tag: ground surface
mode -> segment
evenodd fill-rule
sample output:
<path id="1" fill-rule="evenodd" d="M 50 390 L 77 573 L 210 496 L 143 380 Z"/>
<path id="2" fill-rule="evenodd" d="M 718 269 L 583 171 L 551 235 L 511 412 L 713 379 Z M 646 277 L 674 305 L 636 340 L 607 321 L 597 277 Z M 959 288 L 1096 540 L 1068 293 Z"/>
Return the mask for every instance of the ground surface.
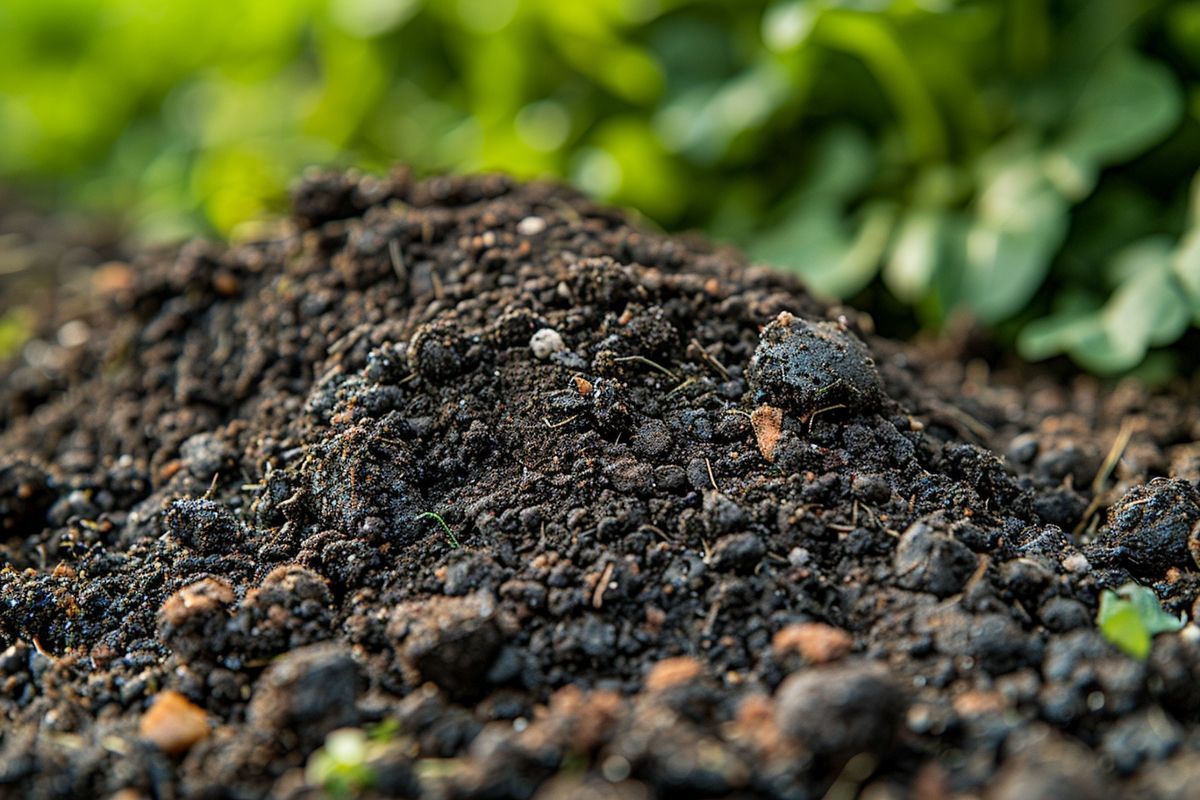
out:
<path id="1" fill-rule="evenodd" d="M 401 174 L 391 179 L 313 178 L 297 192 L 295 230 L 272 241 L 226 249 L 203 244 L 94 273 L 96 310 L 68 337 L 35 343 L 0 383 L 0 795 L 16 797 L 313 797 L 328 777 L 326 735 L 339 728 L 371 730 L 340 776 L 367 794 L 560 798 L 690 796 L 997 798 L 1191 797 L 1200 783 L 1200 631 L 1160 634 L 1146 662 L 1119 653 L 1094 628 L 1100 590 L 1133 579 L 1155 588 L 1168 611 L 1189 613 L 1200 582 L 1188 539 L 1200 537 L 1200 405 L 1196 383 L 1152 396 L 1133 386 L 992 375 L 980 364 L 875 338 L 867 317 L 818 304 L 789 279 L 747 267 L 737 254 L 640 230 L 563 190 L 490 178 L 413 183 Z"/>

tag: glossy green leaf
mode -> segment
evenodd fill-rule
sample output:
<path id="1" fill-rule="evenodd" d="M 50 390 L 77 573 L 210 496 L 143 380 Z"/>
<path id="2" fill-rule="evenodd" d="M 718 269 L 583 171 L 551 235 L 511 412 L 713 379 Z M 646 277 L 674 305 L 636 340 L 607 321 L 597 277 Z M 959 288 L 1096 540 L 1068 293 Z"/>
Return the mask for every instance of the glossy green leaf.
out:
<path id="1" fill-rule="evenodd" d="M 1172 269 L 1174 253 L 1171 240 L 1155 237 L 1136 243 L 1121 253 L 1109 267 L 1109 271 L 1119 286 L 1102 309 L 1066 311 L 1026 326 L 1019 340 L 1019 347 L 1024 357 L 1036 359 L 1064 352 L 1091 371 L 1107 374 L 1122 372 L 1137 366 L 1145 357 L 1150 348 L 1167 344 L 1177 339 L 1189 325 L 1190 308 Z"/>
<path id="2" fill-rule="evenodd" d="M 962 295 L 963 302 L 984 322 L 996 322 L 1012 315 L 1025 305 L 1045 279 L 1055 252 L 1061 244 L 1067 228 L 1067 203 L 1046 177 L 1036 152 L 1024 151 L 1018 145 L 1011 150 L 1006 148 L 993 155 L 982 171 L 982 190 L 975 206 L 975 217 L 967 233 Z"/>
<path id="3" fill-rule="evenodd" d="M 1134 244 L 1115 261 L 1114 269 L 1122 282 L 1105 308 L 1105 325 L 1111 337 L 1128 342 L 1130 347 L 1139 347 L 1144 351 L 1137 354 L 1138 361 L 1147 347 L 1161 345 L 1175 340 L 1186 328 L 1189 316 L 1187 304 L 1172 273 L 1172 241 L 1159 237 Z"/>
<path id="4" fill-rule="evenodd" d="M 1200 326 L 1200 171 L 1192 181 L 1189 224 L 1173 256 L 1172 267 L 1175 276 L 1184 292 L 1193 316 L 1193 324 Z"/>
<path id="5" fill-rule="evenodd" d="M 1164 66 L 1127 50 L 1116 50 L 1092 71 L 1081 93 L 1069 111 L 1069 122 L 1058 142 L 1062 151 L 1083 163 L 1105 165 L 1134 156 L 1159 140 L 1179 122 L 1183 107 L 1182 96 L 1176 80 Z"/>
<path id="6" fill-rule="evenodd" d="M 1031 322 L 1023 327 L 1017 341 L 1018 351 L 1023 358 L 1033 361 L 1041 360 L 1076 349 L 1084 342 L 1094 337 L 1102 335 L 1102 325 L 1099 315 L 1094 308 L 1083 307 L 1059 312 Z"/>
<path id="7" fill-rule="evenodd" d="M 871 153 L 862 136 L 847 130 L 841 135 L 827 137 L 818 149 L 814 173 L 786 205 L 786 212 L 772 228 L 756 236 L 750 247 L 750 254 L 757 259 L 801 274 L 814 292 L 826 297 L 845 297 L 863 288 L 876 274 L 890 238 L 895 210 L 888 204 L 878 204 L 866 209 L 857 223 L 844 219 L 845 206 L 849 199 L 866 184 L 871 172 Z"/>
<path id="8" fill-rule="evenodd" d="M 1163 611 L 1153 590 L 1134 583 L 1127 583 L 1115 591 L 1105 590 L 1102 594 L 1097 621 L 1101 634 L 1111 643 L 1127 654 L 1141 661 L 1149 656 L 1153 636 L 1159 633 L 1177 631 L 1183 627 L 1185 621 Z"/>
<path id="9" fill-rule="evenodd" d="M 917 211 L 908 215 L 898 227 L 889 257 L 884 266 L 882 274 L 884 282 L 897 297 L 906 302 L 914 302 L 927 292 L 938 266 L 942 259 L 944 227 L 941 215 L 932 211 Z"/>

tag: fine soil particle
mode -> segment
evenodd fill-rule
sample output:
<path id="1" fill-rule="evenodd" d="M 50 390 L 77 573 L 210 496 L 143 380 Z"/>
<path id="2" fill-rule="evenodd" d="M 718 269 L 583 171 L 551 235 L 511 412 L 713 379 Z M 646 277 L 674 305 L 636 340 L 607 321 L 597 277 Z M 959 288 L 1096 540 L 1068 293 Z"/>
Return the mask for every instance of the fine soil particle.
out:
<path id="1" fill-rule="evenodd" d="M 705 242 L 650 233 L 562 188 L 489 177 L 414 181 L 401 172 L 386 178 L 318 174 L 297 189 L 293 223 L 272 238 L 228 248 L 197 242 L 92 273 L 89 309 L 77 320 L 91 335 L 34 341 L 0 383 L 0 795 L 18 797 L 312 797 L 332 757 L 366 795 L 457 797 L 1101 797 L 1114 791 L 1186 797 L 1200 743 L 1200 635 L 1194 626 L 1158 636 L 1146 662 L 1123 656 L 1094 626 L 1101 590 L 1135 579 L 1153 588 L 1169 613 L 1191 612 L 1200 586 L 1200 386 L 1158 391 L 1044 374 L 998 373 L 965 353 L 899 344 L 874 335 L 869 317 L 816 302 L 796 283 Z"/>

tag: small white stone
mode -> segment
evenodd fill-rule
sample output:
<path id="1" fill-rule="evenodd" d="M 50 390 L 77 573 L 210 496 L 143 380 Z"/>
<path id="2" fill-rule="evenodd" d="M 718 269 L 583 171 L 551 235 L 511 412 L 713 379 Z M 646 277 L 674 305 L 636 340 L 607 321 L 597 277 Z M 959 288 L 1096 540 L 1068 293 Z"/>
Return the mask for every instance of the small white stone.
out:
<path id="1" fill-rule="evenodd" d="M 524 218 L 517 223 L 517 232 L 524 236 L 531 236 L 536 235 L 546 230 L 547 224 L 543 218 L 536 216 L 530 216 Z"/>
<path id="2" fill-rule="evenodd" d="M 619 783 L 628 778 L 631 773 L 631 765 L 626 759 L 618 755 L 611 755 L 602 762 L 601 769 L 601 773 L 605 779 L 611 783 Z"/>
<path id="3" fill-rule="evenodd" d="M 811 561 L 811 554 L 807 549 L 800 547 L 795 547 L 788 553 L 788 560 L 791 565 L 795 567 L 802 567 L 808 565 Z"/>
<path id="4" fill-rule="evenodd" d="M 91 338 L 91 332 L 89 326 L 81 320 L 72 320 L 62 325 L 57 332 L 57 340 L 62 347 L 71 348 L 84 344 Z"/>
<path id="5" fill-rule="evenodd" d="M 543 328 L 534 333 L 530 340 L 530 348 L 538 359 L 547 359 L 554 353 L 565 349 L 566 345 L 558 332 L 550 328 Z"/>
<path id="6" fill-rule="evenodd" d="M 1090 563 L 1086 557 L 1080 553 L 1075 553 L 1063 559 L 1062 564 L 1065 569 L 1073 573 L 1081 573 L 1091 569 Z"/>

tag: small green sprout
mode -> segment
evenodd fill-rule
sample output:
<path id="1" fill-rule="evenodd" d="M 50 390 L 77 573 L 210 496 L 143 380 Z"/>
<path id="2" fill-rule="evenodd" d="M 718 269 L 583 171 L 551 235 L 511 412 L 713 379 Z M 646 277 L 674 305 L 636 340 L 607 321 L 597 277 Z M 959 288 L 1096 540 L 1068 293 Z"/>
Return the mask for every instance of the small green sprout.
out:
<path id="1" fill-rule="evenodd" d="M 18 308 L 0 315 L 0 360 L 8 358 L 17 354 L 25 343 L 33 335 L 33 319 L 26 309 Z"/>
<path id="2" fill-rule="evenodd" d="M 1153 636 L 1159 633 L 1177 631 L 1183 627 L 1185 621 L 1163 611 L 1153 590 L 1131 582 L 1122 586 L 1115 591 L 1105 590 L 1102 595 L 1097 621 L 1102 635 L 1111 643 L 1128 655 L 1139 660 L 1145 660 L 1149 655 Z"/>
<path id="3" fill-rule="evenodd" d="M 376 775 L 368 762 L 370 747 L 367 733 L 360 729 L 345 728 L 333 731 L 326 736 L 325 744 L 310 757 L 306 767 L 306 780 L 311 785 L 322 787 L 330 796 L 337 798 L 355 797 L 375 783 Z"/>
<path id="4" fill-rule="evenodd" d="M 392 718 L 387 718 L 379 722 L 366 726 L 366 732 L 368 737 L 371 742 L 376 744 L 385 745 L 392 743 L 397 737 L 401 730 L 401 725 L 398 719 Z"/>
<path id="5" fill-rule="evenodd" d="M 443 518 L 438 514 L 434 512 L 424 512 L 416 517 L 417 521 L 427 518 L 431 518 L 437 521 L 444 531 L 453 549 L 457 549 L 461 546 L 454 534 Z"/>

